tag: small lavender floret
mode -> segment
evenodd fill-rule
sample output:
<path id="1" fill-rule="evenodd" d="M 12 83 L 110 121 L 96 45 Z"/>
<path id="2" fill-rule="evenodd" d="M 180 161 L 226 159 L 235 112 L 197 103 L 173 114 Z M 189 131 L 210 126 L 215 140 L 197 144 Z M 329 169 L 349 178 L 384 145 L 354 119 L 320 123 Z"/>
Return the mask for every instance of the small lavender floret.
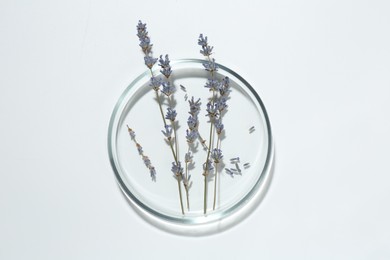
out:
<path id="1" fill-rule="evenodd" d="M 199 97 L 197 101 L 195 101 L 193 95 L 190 101 L 189 99 L 190 113 L 191 115 L 195 115 L 199 113 L 201 109 L 201 104 L 200 99 Z"/>
<path id="2" fill-rule="evenodd" d="M 149 37 L 145 35 L 145 36 L 140 37 L 140 42 L 139 46 L 140 46 L 142 50 L 145 54 L 149 54 L 151 51 L 153 44 L 152 45 Z"/>
<path id="3" fill-rule="evenodd" d="M 240 158 L 238 157 L 234 157 L 236 158 L 232 158 L 230 159 L 231 163 L 234 163 L 238 162 L 239 163 L 240 162 Z"/>
<path id="4" fill-rule="evenodd" d="M 198 125 L 198 117 L 196 116 L 189 115 L 191 116 L 188 118 L 187 122 L 189 129 L 193 130 L 197 129 Z"/>
<path id="5" fill-rule="evenodd" d="M 229 94 L 230 90 L 230 79 L 228 77 L 224 77 L 221 82 L 221 84 L 219 90 L 221 96 L 225 96 L 225 95 L 227 96 Z"/>
<path id="6" fill-rule="evenodd" d="M 157 61 L 157 58 L 154 58 L 150 56 L 146 56 L 144 57 L 145 65 L 150 69 L 151 69 Z"/>
<path id="7" fill-rule="evenodd" d="M 215 103 L 215 105 L 217 109 L 220 113 L 223 111 L 228 107 L 226 103 L 227 99 L 226 98 L 222 96 L 222 97 L 219 98 Z"/>
<path id="8" fill-rule="evenodd" d="M 134 131 L 128 126 L 126 127 L 128 127 L 128 131 L 130 136 L 133 141 L 135 140 L 135 136 L 136 136 Z"/>
<path id="9" fill-rule="evenodd" d="M 168 55 L 165 55 L 165 60 L 164 60 L 162 55 L 160 55 L 159 63 L 159 67 L 160 65 L 162 69 L 159 71 L 168 79 L 172 72 L 170 64 L 170 61 Z"/>
<path id="10" fill-rule="evenodd" d="M 151 162 L 148 156 L 143 155 L 142 158 L 144 162 L 144 163 L 148 168 L 151 167 Z"/>
<path id="11" fill-rule="evenodd" d="M 201 35 L 200 33 L 198 40 L 198 45 L 201 45 L 202 47 L 208 45 L 207 39 L 207 35 L 205 38 L 202 33 Z"/>
<path id="12" fill-rule="evenodd" d="M 191 153 L 192 152 L 189 152 L 185 154 L 185 162 L 187 163 L 191 162 L 193 157 Z"/>
<path id="13" fill-rule="evenodd" d="M 139 33 L 146 32 L 146 23 L 142 23 L 142 22 L 140 19 L 139 21 L 136 27 L 137 27 L 137 32 Z"/>
<path id="14" fill-rule="evenodd" d="M 226 173 L 232 177 L 233 179 L 234 177 L 234 173 L 232 171 L 227 168 L 225 168 Z"/>
<path id="15" fill-rule="evenodd" d="M 161 132 L 163 133 L 165 137 L 169 140 L 171 139 L 172 133 L 173 131 L 171 126 L 169 125 L 165 125 L 165 131 L 162 130 Z"/>
<path id="16" fill-rule="evenodd" d="M 173 94 L 175 90 L 175 88 L 172 84 L 171 86 L 171 83 L 166 81 L 162 83 L 163 88 L 162 91 L 166 96 L 169 96 Z"/>
<path id="17" fill-rule="evenodd" d="M 208 112 L 206 116 L 208 116 L 211 118 L 209 119 L 214 118 L 218 118 L 218 110 L 215 102 L 213 105 L 210 101 L 209 103 L 208 101 L 206 111 Z"/>
<path id="18" fill-rule="evenodd" d="M 174 162 L 172 162 L 172 166 L 171 170 L 174 174 L 177 177 L 181 176 L 183 172 L 183 167 L 182 169 L 181 164 L 179 161 L 177 164 Z"/>
<path id="19" fill-rule="evenodd" d="M 211 73 L 216 72 L 218 70 L 218 66 L 215 62 L 215 59 L 213 59 L 209 61 L 206 61 L 202 63 L 206 70 L 207 71 L 209 71 Z"/>
<path id="20" fill-rule="evenodd" d="M 239 163 L 235 163 L 236 168 L 239 173 L 241 173 L 241 170 L 238 164 Z"/>
<path id="21" fill-rule="evenodd" d="M 207 83 L 206 83 L 205 87 L 209 89 L 209 91 L 219 91 L 220 86 L 220 82 L 218 80 L 212 79 L 208 79 Z"/>
<path id="22" fill-rule="evenodd" d="M 156 171 L 154 167 L 152 166 L 150 167 L 149 168 L 151 177 L 154 182 L 156 178 Z"/>
<path id="23" fill-rule="evenodd" d="M 214 148 L 211 153 L 211 157 L 214 161 L 216 163 L 222 162 L 221 161 L 223 157 L 223 155 L 221 149 Z"/>
<path id="24" fill-rule="evenodd" d="M 203 37 L 203 33 L 202 35 L 201 33 L 198 39 L 198 45 L 199 45 L 203 48 L 200 51 L 201 54 L 205 56 L 210 56 L 212 53 L 213 47 L 208 45 L 207 38 L 208 37 Z"/>
<path id="25" fill-rule="evenodd" d="M 143 39 L 148 35 L 146 24 L 146 22 L 144 25 L 140 19 L 139 21 L 136 27 L 137 27 L 137 35 L 141 41 Z"/>
<path id="26" fill-rule="evenodd" d="M 206 174 L 206 176 L 209 172 L 213 171 L 214 168 L 211 160 L 209 158 L 203 165 L 203 169 Z"/>
<path id="27" fill-rule="evenodd" d="M 188 143 L 192 143 L 197 139 L 198 135 L 198 131 L 196 130 L 188 130 L 187 128 L 186 133 L 186 138 Z"/>
<path id="28" fill-rule="evenodd" d="M 202 49 L 200 51 L 201 54 L 205 56 L 210 56 L 212 53 L 213 47 L 208 45 L 206 46 L 202 46 Z"/>
<path id="29" fill-rule="evenodd" d="M 177 115 L 177 114 L 176 110 L 169 107 L 168 106 L 167 111 L 165 118 L 171 121 L 175 121 L 175 119 Z"/>
<path id="30" fill-rule="evenodd" d="M 162 80 L 159 78 L 155 77 L 151 77 L 149 85 L 150 86 L 156 91 L 160 90 L 159 89 L 162 84 Z"/>
<path id="31" fill-rule="evenodd" d="M 224 128 L 224 126 L 219 118 L 217 121 L 216 119 L 215 125 L 216 131 L 219 136 L 222 132 Z"/>
<path id="32" fill-rule="evenodd" d="M 139 153 L 141 156 L 143 154 L 143 150 L 142 146 L 138 143 L 136 143 L 136 146 Z"/>

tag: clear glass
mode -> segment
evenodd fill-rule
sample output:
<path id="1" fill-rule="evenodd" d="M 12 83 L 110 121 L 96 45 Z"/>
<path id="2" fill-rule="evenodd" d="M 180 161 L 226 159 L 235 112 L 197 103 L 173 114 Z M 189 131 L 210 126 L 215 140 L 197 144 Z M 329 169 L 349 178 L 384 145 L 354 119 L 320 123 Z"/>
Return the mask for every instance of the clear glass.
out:
<path id="1" fill-rule="evenodd" d="M 181 213 L 178 184 L 171 171 L 171 167 L 174 160 L 169 146 L 164 140 L 163 131 L 163 122 L 154 91 L 149 87 L 150 71 L 145 72 L 132 82 L 117 102 L 110 121 L 108 139 L 108 147 L 111 164 L 120 187 L 136 211 L 145 219 L 159 228 L 179 234 L 192 235 L 200 235 L 214 233 L 225 229 L 237 223 L 254 209 L 264 195 L 269 183 L 273 159 L 273 144 L 270 123 L 264 105 L 255 90 L 237 73 L 219 64 L 219 70 L 215 78 L 230 77 L 231 89 L 227 112 L 222 116 L 225 132 L 221 142 L 221 149 L 223 153 L 223 163 L 218 165 L 216 210 L 213 210 L 214 190 L 214 176 L 210 176 L 207 185 L 207 214 L 203 213 L 204 203 L 204 179 L 202 165 L 206 160 L 207 152 L 199 142 L 193 159 L 194 165 L 190 171 L 192 184 L 189 194 L 190 210 L 187 209 L 185 188 L 181 186 L 185 215 Z M 202 110 L 199 116 L 199 132 L 208 144 L 210 128 L 205 109 L 207 101 L 212 95 L 204 86 L 210 74 L 202 66 L 202 60 L 187 59 L 170 62 L 174 71 L 171 77 L 177 89 L 174 95 L 178 124 L 177 134 L 179 159 L 184 167 L 184 156 L 188 149 L 185 137 L 189 107 L 187 102 L 193 95 L 196 99 L 201 98 Z M 149 172 L 129 135 L 127 125 L 135 131 L 137 142 L 143 147 L 144 155 L 148 156 L 156 170 L 156 181 L 152 181 Z M 238 168 L 229 159 L 239 157 L 238 169 L 242 172 L 231 177 L 224 169 Z M 164 114 L 167 106 L 163 104 Z M 159 75 L 159 71 L 155 70 L 155 75 Z M 180 86 L 185 86 L 185 92 Z"/>

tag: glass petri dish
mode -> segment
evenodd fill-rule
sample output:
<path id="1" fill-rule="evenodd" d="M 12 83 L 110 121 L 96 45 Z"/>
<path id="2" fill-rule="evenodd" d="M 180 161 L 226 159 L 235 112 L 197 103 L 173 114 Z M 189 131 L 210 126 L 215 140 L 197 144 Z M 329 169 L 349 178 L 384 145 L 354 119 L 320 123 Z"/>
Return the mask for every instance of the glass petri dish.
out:
<path id="1" fill-rule="evenodd" d="M 206 187 L 206 213 L 204 213 L 204 192 L 205 188 L 203 170 L 203 165 L 207 158 L 207 150 L 200 140 L 205 140 L 206 147 L 209 141 L 210 124 L 206 115 L 206 104 L 212 94 L 204 86 L 210 75 L 202 65 L 203 60 L 187 59 L 171 61 L 173 72 L 170 78 L 176 89 L 172 102 L 177 112 L 177 157 L 185 169 L 184 157 L 189 148 L 185 138 L 189 113 L 188 99 L 200 98 L 202 103 L 199 118 L 199 128 L 200 137 L 191 148 L 193 158 L 189 170 L 192 182 L 188 194 L 189 208 L 184 185 L 180 183 L 184 214 L 182 214 L 178 183 L 171 170 L 174 159 L 171 149 L 161 132 L 165 128 L 154 90 L 149 86 L 150 72 L 148 71 L 136 78 L 126 89 L 116 104 L 109 123 L 108 140 L 109 158 L 119 186 L 131 205 L 142 218 L 159 228 L 173 233 L 192 236 L 210 234 L 222 231 L 236 224 L 255 209 L 265 194 L 271 179 L 273 159 L 273 143 L 269 119 L 264 105 L 256 91 L 240 75 L 220 64 L 215 79 L 229 77 L 231 90 L 227 103 L 228 107 L 222 118 L 224 129 L 220 144 L 224 159 L 217 166 L 216 202 L 214 207 L 215 173 L 208 175 Z M 143 156 L 147 156 L 156 171 L 156 179 L 151 177 L 149 168 L 145 165 Z M 129 135 L 128 126 L 136 133 L 134 141 Z M 164 114 L 168 105 L 166 99 L 162 103 Z M 142 154 L 138 152 L 137 142 L 142 148 Z M 156 70 L 153 75 L 159 76 L 160 72 Z M 239 161 L 231 159 L 239 157 Z"/>

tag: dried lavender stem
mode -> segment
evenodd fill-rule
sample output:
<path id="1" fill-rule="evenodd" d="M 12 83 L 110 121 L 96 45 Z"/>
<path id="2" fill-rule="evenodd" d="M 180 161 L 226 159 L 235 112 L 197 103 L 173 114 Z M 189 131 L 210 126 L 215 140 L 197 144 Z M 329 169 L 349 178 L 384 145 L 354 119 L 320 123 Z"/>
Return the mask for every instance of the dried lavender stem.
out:
<path id="1" fill-rule="evenodd" d="M 213 142 L 212 143 L 213 131 L 213 124 L 211 116 L 210 119 L 210 129 L 209 144 L 208 148 L 209 147 L 207 155 L 206 164 L 206 168 L 204 174 L 204 214 L 206 214 L 207 210 L 207 180 L 208 170 L 207 168 L 209 164 L 209 158 L 211 149 Z M 212 103 L 214 104 L 215 95 L 215 91 L 213 91 Z M 210 63 L 211 62 L 210 55 L 206 55 Z M 213 80 L 214 77 L 214 74 L 212 70 L 211 72 L 211 76 Z"/>
<path id="2" fill-rule="evenodd" d="M 188 181 L 188 163 L 186 160 L 186 174 L 185 172 L 186 176 L 187 184 L 184 185 L 186 194 L 187 208 L 188 212 L 190 208 L 189 200 L 188 189 L 189 189 L 188 184 L 189 186 Z M 188 149 L 187 154 L 190 150 L 190 147 L 188 144 Z"/>
<path id="3" fill-rule="evenodd" d="M 180 182 L 181 180 L 180 175 L 178 176 L 177 177 L 178 186 L 180 197 L 181 210 L 183 215 L 185 214 L 184 211 L 182 197 L 181 186 Z"/>
<path id="4" fill-rule="evenodd" d="M 213 206 L 213 210 L 215 210 L 216 205 L 216 201 L 217 185 L 218 168 L 218 163 L 215 163 L 215 171 L 214 188 L 214 195 Z M 220 149 L 220 135 L 218 135 L 217 144 L 217 149 Z"/>
<path id="5" fill-rule="evenodd" d="M 174 157 L 178 158 L 178 144 L 177 140 L 176 125 L 174 121 L 172 121 L 172 125 L 174 133 L 174 137 L 175 145 L 176 156 Z M 171 99 L 172 98 L 168 97 L 168 102 L 170 107 L 172 108 L 172 104 Z"/>
<path id="6" fill-rule="evenodd" d="M 167 125 L 166 122 L 162 108 L 161 102 L 160 99 L 158 92 L 158 90 L 155 90 L 156 98 L 158 102 L 161 115 L 163 120 L 164 126 L 164 127 Z M 184 209 L 182 199 L 182 195 L 180 183 L 180 178 L 176 178 L 178 179 L 179 191 L 179 196 L 181 209 L 183 216 L 184 214 Z M 176 163 L 177 165 L 178 161 L 177 156 L 176 156 L 171 139 L 168 139 L 173 156 Z M 150 69 L 150 72 L 152 76 L 153 78 L 154 76 L 152 69 Z M 176 139 L 176 134 L 175 137 Z"/>
<path id="7" fill-rule="evenodd" d="M 210 151 L 210 149 L 209 149 L 207 154 L 206 167 L 204 174 L 204 214 L 206 214 L 207 210 L 207 178 L 208 172 L 207 174 L 208 169 L 207 169 L 209 161 Z M 212 119 L 210 119 L 210 133 L 209 142 L 209 146 L 210 148 L 212 144 L 212 140 L 213 124 Z"/>

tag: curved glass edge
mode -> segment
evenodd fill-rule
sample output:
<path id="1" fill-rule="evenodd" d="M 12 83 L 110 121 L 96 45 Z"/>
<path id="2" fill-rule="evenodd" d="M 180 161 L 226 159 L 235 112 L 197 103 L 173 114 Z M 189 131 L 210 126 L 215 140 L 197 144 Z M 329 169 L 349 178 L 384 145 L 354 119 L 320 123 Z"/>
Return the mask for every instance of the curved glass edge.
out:
<path id="1" fill-rule="evenodd" d="M 217 63 L 220 68 L 231 74 L 243 83 L 251 92 L 259 104 L 263 112 L 265 122 L 268 134 L 268 147 L 267 156 L 262 173 L 253 188 L 235 205 L 224 211 L 198 218 L 174 217 L 165 215 L 158 212 L 147 206 L 132 194 L 123 181 L 117 169 L 117 164 L 113 152 L 113 147 L 115 147 L 115 140 L 112 139 L 117 135 L 113 132 L 117 114 L 122 104 L 128 93 L 136 84 L 140 80 L 148 75 L 149 71 L 146 71 L 133 80 L 121 95 L 116 104 L 111 115 L 108 130 L 108 138 L 107 143 L 110 162 L 119 186 L 131 204 L 141 215 L 150 217 L 150 221 L 152 224 L 160 221 L 161 220 L 165 222 L 157 225 L 159 227 L 178 226 L 173 228 L 167 228 L 166 231 L 176 231 L 173 233 L 178 233 L 176 229 L 178 227 L 182 228 L 184 230 L 190 231 L 191 228 L 184 225 L 189 224 L 193 225 L 198 229 L 200 224 L 204 225 L 207 224 L 220 223 L 224 220 L 230 219 L 241 208 L 247 207 L 249 204 L 253 204 L 252 197 L 254 197 L 256 192 L 260 193 L 262 192 L 260 188 L 264 182 L 264 180 L 269 178 L 273 161 L 274 149 L 273 139 L 269 117 L 266 109 L 260 97 L 250 84 L 238 74 L 230 69 L 222 65 Z M 171 61 L 171 65 L 185 63 L 195 63 L 202 64 L 205 60 L 195 59 L 181 59 Z M 147 213 L 151 214 L 153 216 L 148 216 Z"/>

